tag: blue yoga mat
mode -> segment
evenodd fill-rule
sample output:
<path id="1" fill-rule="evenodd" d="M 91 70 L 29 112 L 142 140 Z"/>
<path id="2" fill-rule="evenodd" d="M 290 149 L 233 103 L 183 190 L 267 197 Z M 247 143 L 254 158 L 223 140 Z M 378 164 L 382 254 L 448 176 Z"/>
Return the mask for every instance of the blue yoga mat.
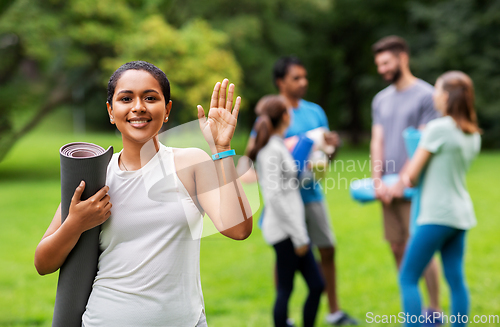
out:
<path id="1" fill-rule="evenodd" d="M 299 173 L 303 171 L 304 169 L 314 143 L 313 140 L 312 140 L 304 135 L 300 135 L 296 145 L 295 146 L 291 153 L 293 158 L 298 165 L 298 167 Z"/>
<path id="2" fill-rule="evenodd" d="M 350 194 L 353 199 L 358 202 L 365 203 L 370 202 L 376 200 L 375 191 L 372 178 L 366 178 L 351 182 L 350 187 Z M 382 180 L 386 185 L 390 186 L 398 182 L 399 178 L 399 174 L 389 174 L 383 176 Z M 415 190 L 412 188 L 405 188 L 403 197 L 408 200 L 412 199 Z"/>

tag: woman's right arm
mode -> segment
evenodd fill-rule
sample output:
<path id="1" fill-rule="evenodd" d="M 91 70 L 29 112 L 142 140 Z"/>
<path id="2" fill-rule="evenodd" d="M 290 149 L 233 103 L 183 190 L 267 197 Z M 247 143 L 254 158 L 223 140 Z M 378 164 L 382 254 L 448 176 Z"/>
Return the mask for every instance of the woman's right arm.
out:
<path id="1" fill-rule="evenodd" d="M 39 274 L 43 275 L 55 272 L 60 268 L 69 254 L 76 244 L 83 232 L 101 224 L 109 218 L 111 205 L 110 198 L 107 194 L 109 187 L 105 186 L 90 198 L 81 202 L 81 196 L 86 184 L 82 181 L 76 189 L 71 202 L 68 216 L 61 225 L 61 204 L 58 208 L 52 221 L 37 247 L 35 253 L 34 264 Z"/>

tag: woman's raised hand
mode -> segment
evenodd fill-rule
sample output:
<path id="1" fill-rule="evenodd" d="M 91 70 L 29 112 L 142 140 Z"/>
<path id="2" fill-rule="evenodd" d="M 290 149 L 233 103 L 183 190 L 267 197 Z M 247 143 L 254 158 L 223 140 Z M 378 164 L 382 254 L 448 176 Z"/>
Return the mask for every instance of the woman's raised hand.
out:
<path id="1" fill-rule="evenodd" d="M 210 109 L 207 118 L 201 105 L 198 105 L 198 115 L 200 128 L 213 153 L 230 150 L 230 142 L 234 134 L 241 100 L 239 96 L 237 97 L 233 109 L 234 84 L 228 85 L 228 79 L 224 79 L 222 83 L 217 82 L 214 88 L 210 104 Z M 226 97 L 227 90 L 227 99 Z"/>
<path id="2" fill-rule="evenodd" d="M 112 206 L 109 195 L 107 193 L 110 187 L 105 186 L 85 201 L 80 200 L 85 187 L 85 182 L 82 181 L 75 191 L 70 205 L 68 217 L 71 221 L 82 233 L 105 222 L 110 217 L 111 213 L 110 210 Z"/>

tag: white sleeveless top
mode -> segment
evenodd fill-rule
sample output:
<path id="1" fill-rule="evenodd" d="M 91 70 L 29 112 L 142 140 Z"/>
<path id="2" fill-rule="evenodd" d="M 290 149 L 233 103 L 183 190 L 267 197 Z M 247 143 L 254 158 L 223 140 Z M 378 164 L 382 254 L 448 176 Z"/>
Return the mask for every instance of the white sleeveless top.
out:
<path id="1" fill-rule="evenodd" d="M 140 169 L 135 171 L 121 171 L 118 165 L 118 158 L 121 152 L 114 154 L 108 167 L 106 185 L 108 185 L 112 206 L 110 218 L 103 224 L 100 236 L 100 246 L 102 253 L 99 258 L 98 271 L 87 306 L 82 318 L 85 327 L 126 327 L 151 326 L 194 327 L 204 309 L 199 270 L 200 254 L 200 241 L 202 230 L 202 215 L 192 200 L 176 173 L 172 148 L 160 144 L 160 149 L 150 161 Z"/>

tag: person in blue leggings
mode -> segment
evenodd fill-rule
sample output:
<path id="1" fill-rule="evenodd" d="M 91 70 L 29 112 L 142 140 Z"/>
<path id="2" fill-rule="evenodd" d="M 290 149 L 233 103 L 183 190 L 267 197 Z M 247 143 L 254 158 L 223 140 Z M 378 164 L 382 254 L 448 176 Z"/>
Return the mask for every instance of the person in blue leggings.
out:
<path id="1" fill-rule="evenodd" d="M 415 232 L 411 237 L 403 258 L 399 279 L 403 304 L 407 326 L 436 325 L 441 321 L 439 314 L 429 318 L 421 314 L 421 299 L 418 287 L 419 278 L 436 251 L 441 253 L 444 273 L 451 292 L 451 309 L 447 319 L 454 326 L 465 325 L 470 306 L 464 271 L 464 254 L 467 230 L 477 225 L 472 202 L 466 187 L 465 176 L 472 161 L 480 151 L 481 138 L 474 107 L 474 91 L 471 79 L 461 71 L 450 71 L 437 78 L 433 99 L 436 109 L 442 113 L 443 117 L 430 121 L 424 130 L 417 150 L 407 169 L 400 176 L 408 188 L 418 181 L 421 172 L 427 164 L 427 168 L 423 181 L 421 205 Z"/>

